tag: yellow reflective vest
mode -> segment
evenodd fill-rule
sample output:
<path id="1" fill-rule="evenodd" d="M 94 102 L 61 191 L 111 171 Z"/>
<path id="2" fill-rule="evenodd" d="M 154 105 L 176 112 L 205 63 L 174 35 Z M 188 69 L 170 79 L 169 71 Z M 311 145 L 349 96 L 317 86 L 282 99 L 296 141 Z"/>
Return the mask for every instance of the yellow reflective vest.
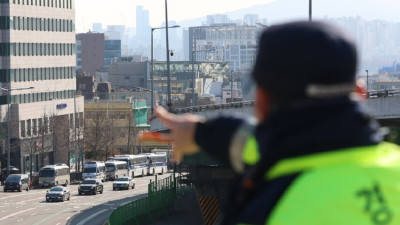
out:
<path id="1" fill-rule="evenodd" d="M 400 225 L 400 146 L 388 143 L 382 143 L 375 146 L 360 147 L 345 149 L 282 160 L 264 174 L 264 179 L 269 180 L 291 174 L 300 173 L 284 193 L 271 213 L 265 224 L 270 225 L 394 225 Z"/>
<path id="2" fill-rule="evenodd" d="M 358 147 L 281 160 L 264 174 L 264 179 L 267 181 L 287 175 L 301 173 L 292 183 L 282 196 L 266 221 L 266 225 L 349 225 L 400 225 L 400 146 L 384 142 L 376 146 Z M 245 145 L 243 153 L 243 162 L 252 166 L 260 160 L 257 145 L 252 138 Z"/>

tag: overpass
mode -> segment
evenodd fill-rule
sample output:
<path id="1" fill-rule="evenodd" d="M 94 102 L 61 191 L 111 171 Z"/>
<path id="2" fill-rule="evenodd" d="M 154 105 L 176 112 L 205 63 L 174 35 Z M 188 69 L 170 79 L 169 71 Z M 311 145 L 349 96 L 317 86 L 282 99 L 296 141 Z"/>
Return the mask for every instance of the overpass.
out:
<path id="1" fill-rule="evenodd" d="M 385 90 L 381 91 L 369 91 L 368 96 L 363 102 L 367 107 L 371 114 L 384 126 L 400 126 L 400 90 Z M 237 113 L 239 112 L 247 114 L 252 115 L 254 110 L 254 101 L 241 101 L 243 102 L 238 102 L 223 104 L 208 105 L 174 109 L 173 113 L 177 114 L 191 113 L 204 116 L 207 117 L 205 118 L 218 116 L 220 114 L 233 112 Z M 151 120 L 151 131 L 163 131 L 167 129 L 156 117 Z"/>

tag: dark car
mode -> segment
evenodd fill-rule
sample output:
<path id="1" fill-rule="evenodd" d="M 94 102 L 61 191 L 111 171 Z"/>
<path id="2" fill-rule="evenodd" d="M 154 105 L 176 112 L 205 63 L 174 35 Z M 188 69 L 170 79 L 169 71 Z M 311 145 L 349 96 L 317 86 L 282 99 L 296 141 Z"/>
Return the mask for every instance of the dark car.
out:
<path id="1" fill-rule="evenodd" d="M 78 188 L 79 195 L 86 194 L 92 194 L 96 195 L 98 191 L 101 195 L 103 192 L 103 184 L 101 180 L 99 179 L 84 179 L 81 184 Z"/>
<path id="2" fill-rule="evenodd" d="M 62 201 L 62 202 L 66 200 L 70 201 L 70 192 L 67 188 L 60 186 L 55 186 L 51 188 L 47 191 L 46 196 L 46 202 L 53 201 Z"/>
<path id="3" fill-rule="evenodd" d="M 6 191 L 11 190 L 13 191 L 16 190 L 20 192 L 23 190 L 29 191 L 30 184 L 30 180 L 28 175 L 26 174 L 10 174 L 7 178 L 4 183 L 4 192 L 8 192 Z"/>

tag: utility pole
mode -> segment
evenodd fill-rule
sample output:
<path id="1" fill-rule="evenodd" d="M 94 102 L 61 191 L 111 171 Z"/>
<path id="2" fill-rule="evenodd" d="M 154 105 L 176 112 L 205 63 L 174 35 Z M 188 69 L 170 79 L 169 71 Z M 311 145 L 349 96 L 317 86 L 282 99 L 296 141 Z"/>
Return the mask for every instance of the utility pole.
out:
<path id="1" fill-rule="evenodd" d="M 231 103 L 233 103 L 233 72 L 231 69 Z"/>
<path id="2" fill-rule="evenodd" d="M 166 33 L 166 45 L 167 63 L 167 108 L 170 113 L 172 109 L 171 95 L 171 91 L 170 72 L 170 67 L 169 48 L 168 29 L 168 15 L 167 4 L 167 0 L 165 0 L 165 11 Z"/>
<path id="3" fill-rule="evenodd" d="M 311 23 L 312 19 L 312 0 L 309 0 L 309 20 Z"/>

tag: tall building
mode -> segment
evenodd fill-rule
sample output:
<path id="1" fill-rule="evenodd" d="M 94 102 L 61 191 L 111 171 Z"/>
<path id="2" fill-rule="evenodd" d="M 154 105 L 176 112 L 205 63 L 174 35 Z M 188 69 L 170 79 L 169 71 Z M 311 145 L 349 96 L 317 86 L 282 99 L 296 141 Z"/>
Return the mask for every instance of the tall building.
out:
<path id="1" fill-rule="evenodd" d="M 136 41 L 137 39 L 136 47 L 145 47 L 150 46 L 151 38 L 151 28 L 149 24 L 149 11 L 143 9 L 143 6 L 137 6 L 136 9 Z"/>
<path id="2" fill-rule="evenodd" d="M 104 33 L 93 33 L 89 32 L 87 33 L 76 34 L 77 44 L 77 59 L 76 57 L 78 71 L 82 72 L 90 76 L 95 76 L 96 70 L 104 67 Z"/>
<path id="3" fill-rule="evenodd" d="M 120 40 L 122 40 L 124 38 L 125 32 L 125 26 L 123 25 L 108 25 L 106 30 L 105 35 L 107 39 Z"/>
<path id="4" fill-rule="evenodd" d="M 244 14 L 243 25 L 255 26 L 259 21 L 258 16 L 257 14 L 256 14 L 246 14 L 245 16 Z"/>
<path id="5" fill-rule="evenodd" d="M 92 26 L 92 31 L 94 32 L 101 33 L 103 32 L 102 23 L 93 23 Z"/>
<path id="6" fill-rule="evenodd" d="M 209 25 L 207 26 L 218 24 L 230 23 L 231 22 L 227 15 L 221 14 L 217 14 L 215 15 L 207 15 L 207 20 L 205 25 Z"/>
<path id="7" fill-rule="evenodd" d="M 189 59 L 195 61 L 224 61 L 229 62 L 229 67 L 231 71 L 247 73 L 251 68 L 255 60 L 258 34 L 262 28 L 256 26 L 238 25 L 228 23 L 230 24 L 217 24 L 213 26 L 209 26 L 189 27 Z"/>
<path id="8" fill-rule="evenodd" d="M 36 172 L 41 166 L 51 163 L 65 163 L 73 165 L 76 160 L 83 158 L 79 153 L 79 143 L 73 141 L 81 139 L 80 135 L 71 135 L 75 127 L 83 118 L 83 97 L 76 97 L 75 58 L 75 12 L 73 0 L 25 1 L 8 0 L 0 2 L 0 16 L 1 50 L 2 62 L 0 66 L 0 96 L 1 140 L 3 144 L 2 153 L 2 167 L 6 167 L 7 157 L 7 144 L 10 139 L 10 160 L 12 165 L 20 169 L 22 173 L 26 173 L 31 169 Z M 9 140 L 4 133 L 7 128 L 10 133 Z"/>
<path id="9" fill-rule="evenodd" d="M 105 68 L 109 68 L 109 67 L 112 62 L 113 61 L 121 57 L 121 40 L 104 40 L 104 66 Z"/>

